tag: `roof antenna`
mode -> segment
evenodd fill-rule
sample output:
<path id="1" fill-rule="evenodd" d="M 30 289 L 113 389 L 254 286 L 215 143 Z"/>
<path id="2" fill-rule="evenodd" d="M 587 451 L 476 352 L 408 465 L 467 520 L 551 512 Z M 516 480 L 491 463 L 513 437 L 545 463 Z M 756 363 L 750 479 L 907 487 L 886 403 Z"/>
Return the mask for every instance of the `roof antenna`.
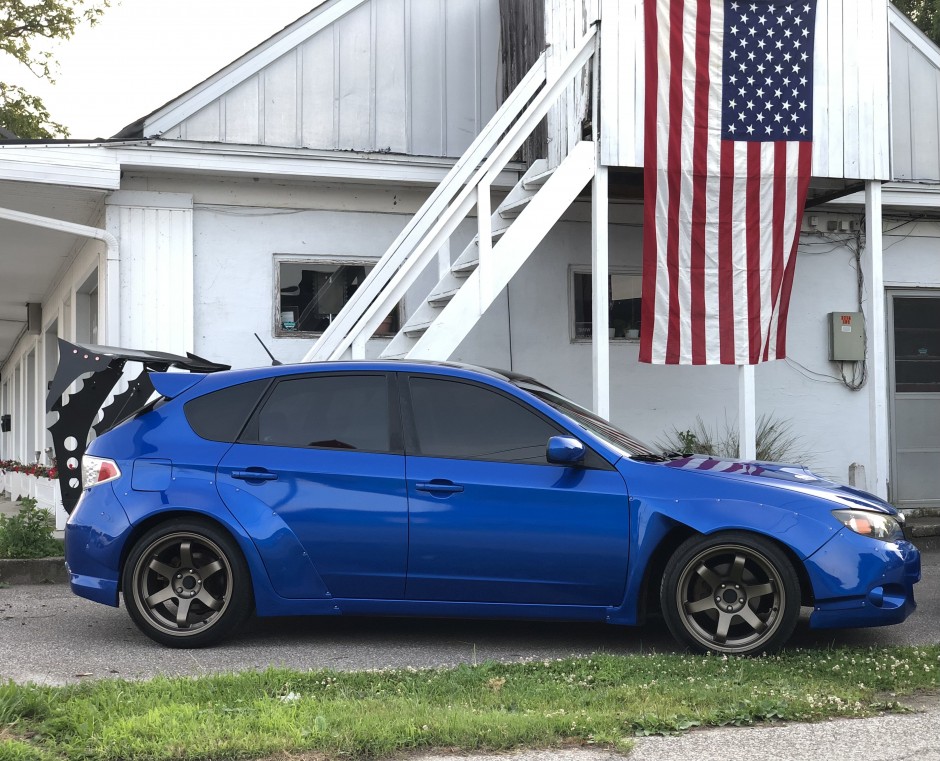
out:
<path id="1" fill-rule="evenodd" d="M 272 366 L 280 366 L 284 364 L 275 358 L 263 342 L 259 335 L 256 333 L 254 333 L 255 338 L 256 338 L 270 358 L 272 362 Z"/>

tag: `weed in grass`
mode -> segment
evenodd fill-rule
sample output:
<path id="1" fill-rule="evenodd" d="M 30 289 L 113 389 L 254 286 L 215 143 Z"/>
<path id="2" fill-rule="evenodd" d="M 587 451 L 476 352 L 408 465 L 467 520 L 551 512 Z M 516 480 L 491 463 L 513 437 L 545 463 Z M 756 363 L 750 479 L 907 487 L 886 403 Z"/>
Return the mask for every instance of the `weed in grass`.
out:
<path id="1" fill-rule="evenodd" d="M 371 758 L 443 748 L 476 751 L 592 743 L 627 750 L 635 735 L 679 733 L 698 726 L 744 725 L 779 720 L 811 721 L 836 716 L 867 716 L 884 709 L 897 710 L 898 696 L 937 688 L 940 646 L 916 648 L 796 652 L 751 659 L 688 655 L 610 656 L 510 664 L 486 663 L 441 670 L 407 670 L 342 673 L 275 670 L 193 679 L 161 679 L 139 683 L 104 681 L 59 688 L 5 686 L 0 692 L 0 721 L 10 728 L 0 758 L 32 758 L 179 761 L 245 758 L 311 752 L 330 758 Z"/>

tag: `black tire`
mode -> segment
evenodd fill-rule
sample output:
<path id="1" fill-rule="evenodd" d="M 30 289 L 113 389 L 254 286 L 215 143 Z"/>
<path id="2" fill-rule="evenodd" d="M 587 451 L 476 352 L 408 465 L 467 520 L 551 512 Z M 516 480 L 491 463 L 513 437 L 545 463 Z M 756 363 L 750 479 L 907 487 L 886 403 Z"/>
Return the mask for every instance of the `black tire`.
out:
<path id="1" fill-rule="evenodd" d="M 231 633 L 253 611 L 253 596 L 249 570 L 240 549 L 228 533 L 210 523 L 196 519 L 166 521 L 149 530 L 135 543 L 124 564 L 122 583 L 125 606 L 137 626 L 150 638 L 168 647 L 195 648 L 213 644 Z"/>
<path id="2" fill-rule="evenodd" d="M 799 616 L 801 603 L 799 581 L 792 564 L 783 551 L 772 542 L 757 535 L 741 532 L 726 532 L 717 535 L 692 537 L 680 546 L 668 563 L 661 586 L 660 597 L 663 616 L 673 636 L 692 650 L 724 654 L 751 655 L 776 651 L 790 638 Z"/>

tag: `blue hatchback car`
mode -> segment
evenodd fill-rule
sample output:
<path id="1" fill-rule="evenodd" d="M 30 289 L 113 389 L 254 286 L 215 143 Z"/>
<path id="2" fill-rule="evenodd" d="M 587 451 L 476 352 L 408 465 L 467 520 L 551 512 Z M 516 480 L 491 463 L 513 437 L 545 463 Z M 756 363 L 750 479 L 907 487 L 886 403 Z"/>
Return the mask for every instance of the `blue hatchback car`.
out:
<path id="1" fill-rule="evenodd" d="M 249 615 L 386 615 L 578 620 L 637 626 L 658 609 L 676 638 L 691 650 L 746 654 L 775 650 L 790 638 L 802 607 L 811 607 L 810 627 L 875 627 L 903 621 L 914 609 L 913 586 L 920 576 L 920 553 L 904 538 L 899 513 L 877 497 L 827 481 L 798 466 L 663 455 L 529 377 L 457 364 L 369 361 L 303 364 L 227 372 L 199 358 L 64 344 L 62 364 L 49 398 L 60 419 L 53 427 L 67 505 L 74 504 L 65 533 L 72 589 L 78 595 L 116 607 L 122 594 L 130 616 L 146 635 L 167 646 L 197 648 L 229 635 Z M 86 453 L 79 444 L 126 362 L 142 362 L 148 370 L 109 406 Z M 64 403 L 55 396 L 85 372 L 83 390 Z M 192 372 L 157 372 L 175 366 Z"/>

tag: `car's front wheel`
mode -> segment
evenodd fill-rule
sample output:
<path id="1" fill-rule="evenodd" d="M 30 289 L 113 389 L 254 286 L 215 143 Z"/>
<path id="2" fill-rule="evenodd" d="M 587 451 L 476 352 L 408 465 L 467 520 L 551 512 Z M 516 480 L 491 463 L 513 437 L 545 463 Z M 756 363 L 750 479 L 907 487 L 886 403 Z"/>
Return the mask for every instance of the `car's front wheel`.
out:
<path id="1" fill-rule="evenodd" d="M 145 634 L 156 641 L 171 647 L 201 647 L 215 642 L 227 635 L 242 622 L 252 609 L 252 595 L 249 571 L 239 548 L 229 535 L 210 523 L 197 520 L 172 520 L 150 529 L 135 543 L 125 563 L 122 584 L 125 604 L 132 619 Z"/>
<path id="2" fill-rule="evenodd" d="M 661 604 L 664 617 L 671 632 L 679 641 L 700 652 L 709 651 L 726 654 L 750 655 L 778 650 L 791 636 L 800 612 L 800 586 L 792 564 L 783 551 L 771 542 L 758 536 L 741 532 L 730 532 L 706 537 L 693 537 L 680 546 L 669 563 L 661 585 Z"/>

